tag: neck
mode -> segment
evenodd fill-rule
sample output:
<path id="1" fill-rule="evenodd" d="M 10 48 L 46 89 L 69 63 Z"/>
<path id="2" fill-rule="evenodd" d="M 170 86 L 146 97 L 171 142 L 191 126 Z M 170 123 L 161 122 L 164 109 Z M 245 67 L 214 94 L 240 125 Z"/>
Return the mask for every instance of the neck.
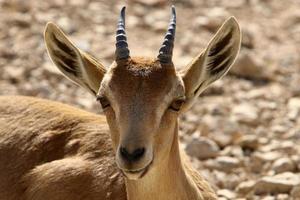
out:
<path id="1" fill-rule="evenodd" d="M 152 166 L 145 177 L 135 181 L 126 179 L 126 183 L 128 198 L 128 200 L 154 200 L 152 199 L 161 200 L 165 200 L 169 199 L 178 200 L 184 200 L 189 199 L 198 200 L 203 199 L 201 194 L 191 177 L 187 172 L 184 167 L 180 153 L 178 139 L 178 130 L 176 125 L 176 127 L 172 146 L 169 153 L 171 155 L 165 156 L 169 159 L 165 159 L 154 167 Z"/>

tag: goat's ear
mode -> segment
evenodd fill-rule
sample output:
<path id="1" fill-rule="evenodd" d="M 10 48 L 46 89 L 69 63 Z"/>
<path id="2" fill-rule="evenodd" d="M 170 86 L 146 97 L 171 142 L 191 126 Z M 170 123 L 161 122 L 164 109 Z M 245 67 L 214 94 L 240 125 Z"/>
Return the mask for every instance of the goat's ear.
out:
<path id="1" fill-rule="evenodd" d="M 106 71 L 102 64 L 97 61 L 91 56 L 88 54 L 83 52 L 74 45 L 60 29 L 60 28 L 51 22 L 46 25 L 44 36 L 47 49 L 51 59 L 61 72 L 67 77 L 73 81 L 87 90 L 94 95 L 96 95 L 98 91 L 103 77 Z"/>
<path id="2" fill-rule="evenodd" d="M 182 77 L 184 82 L 186 92 L 186 102 L 183 108 L 185 110 L 190 107 L 196 98 L 212 83 L 227 73 L 231 66 L 234 62 L 238 54 L 240 48 L 241 40 L 241 34 L 239 26 L 235 18 L 231 17 L 225 21 L 225 22 L 218 31 L 213 38 L 209 43 L 206 49 L 201 53 L 184 69 Z"/>

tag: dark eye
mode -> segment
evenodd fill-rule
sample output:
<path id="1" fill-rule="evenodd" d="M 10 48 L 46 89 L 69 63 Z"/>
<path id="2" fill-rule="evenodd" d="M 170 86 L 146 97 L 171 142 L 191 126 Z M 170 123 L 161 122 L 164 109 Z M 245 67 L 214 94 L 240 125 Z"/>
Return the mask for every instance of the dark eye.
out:
<path id="1" fill-rule="evenodd" d="M 169 106 L 169 110 L 170 109 L 174 111 L 179 111 L 185 101 L 183 100 L 185 99 L 176 99 L 178 100 L 173 101 L 171 105 Z"/>
<path id="2" fill-rule="evenodd" d="M 97 101 L 99 101 L 102 107 L 102 109 L 104 109 L 110 106 L 110 103 L 107 98 L 102 96 L 98 96 L 97 99 Z"/>

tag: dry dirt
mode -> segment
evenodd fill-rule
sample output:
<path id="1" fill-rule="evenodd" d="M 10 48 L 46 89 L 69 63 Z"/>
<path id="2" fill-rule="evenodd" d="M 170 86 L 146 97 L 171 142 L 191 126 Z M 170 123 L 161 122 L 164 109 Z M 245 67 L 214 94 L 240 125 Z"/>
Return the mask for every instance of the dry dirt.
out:
<path id="1" fill-rule="evenodd" d="M 191 156 L 194 164 L 217 190 L 220 199 L 279 200 L 300 199 L 300 0 L 237 0 L 233 1 L 221 0 L 177 0 L 173 2 L 177 9 L 177 31 L 174 56 L 174 62 L 178 68 L 182 68 L 196 55 L 202 50 L 218 28 L 227 17 L 234 15 L 239 22 L 243 31 L 243 41 L 240 55 L 230 74 L 213 84 L 199 99 L 195 106 L 181 118 L 180 135 L 184 147 Z M 82 50 L 88 51 L 108 66 L 114 60 L 114 34 L 119 10 L 122 5 L 127 5 L 127 34 L 132 55 L 156 56 L 164 35 L 169 19 L 170 2 L 166 0 L 130 0 L 126 1 L 64 0 L 41 1 L 37 0 L 0 0 L 0 95 L 24 95 L 35 96 L 63 102 L 94 112 L 101 112 L 100 107 L 93 97 L 82 89 L 70 82 L 59 73 L 49 59 L 43 40 L 43 31 L 47 21 L 52 21 L 58 24 Z"/>

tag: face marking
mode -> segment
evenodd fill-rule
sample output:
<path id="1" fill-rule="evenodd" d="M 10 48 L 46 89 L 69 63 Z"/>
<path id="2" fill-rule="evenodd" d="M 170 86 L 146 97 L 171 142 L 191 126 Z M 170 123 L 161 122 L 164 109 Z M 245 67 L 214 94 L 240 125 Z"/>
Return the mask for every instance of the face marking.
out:
<path id="1" fill-rule="evenodd" d="M 176 96 L 184 96 L 183 86 L 176 74 L 175 70 L 171 68 L 165 68 L 161 66 L 159 62 L 150 60 L 144 60 L 143 59 L 144 63 L 139 62 L 139 63 L 133 60 L 123 65 L 116 65 L 111 68 L 110 74 L 108 80 L 104 80 L 103 87 L 100 88 L 100 93 L 109 96 L 106 98 L 110 99 L 111 103 L 114 104 L 113 100 L 118 102 L 128 100 L 125 102 L 131 102 L 122 105 L 122 107 L 131 104 L 131 106 L 136 108 L 138 104 L 143 104 L 143 107 L 147 106 L 147 104 L 155 103 L 155 101 L 165 102 L 169 101 L 172 97 L 176 98 Z M 177 91 L 177 84 L 179 89 Z M 126 89 L 123 87 L 126 86 Z"/>
<path id="2" fill-rule="evenodd" d="M 111 128 L 116 151 L 121 147 L 126 147 L 129 153 L 138 148 L 145 148 L 145 156 L 141 160 L 134 163 L 128 163 L 121 159 L 117 152 L 116 159 L 119 167 L 129 174 L 132 171 L 139 171 L 139 169 L 148 169 L 148 167 L 160 150 L 160 146 L 167 142 L 172 141 L 173 135 L 163 134 L 158 134 L 162 132 L 167 132 L 166 129 L 173 130 L 177 120 L 177 112 L 169 108 L 173 101 L 184 97 L 184 87 L 181 79 L 177 75 L 174 67 L 162 66 L 159 61 L 151 59 L 144 59 L 134 58 L 128 61 L 116 63 L 109 70 L 103 80 L 100 88 L 98 96 L 106 97 L 112 107 L 105 110 L 108 121 Z"/>

